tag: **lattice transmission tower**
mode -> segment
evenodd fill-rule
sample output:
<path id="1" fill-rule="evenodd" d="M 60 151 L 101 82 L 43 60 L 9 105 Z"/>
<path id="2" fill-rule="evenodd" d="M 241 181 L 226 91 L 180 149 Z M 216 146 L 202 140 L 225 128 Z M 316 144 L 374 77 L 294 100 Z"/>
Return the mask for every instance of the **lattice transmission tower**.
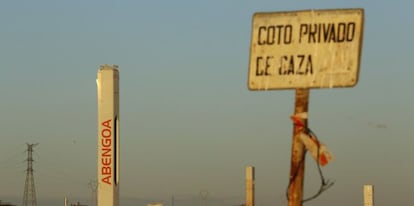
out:
<path id="1" fill-rule="evenodd" d="M 32 159 L 33 147 L 39 144 L 38 143 L 34 144 L 28 144 L 27 142 L 27 165 L 26 176 L 24 193 L 22 206 L 37 206 L 36 194 L 35 190 L 35 186 L 33 172 L 33 157 Z"/>
<path id="2" fill-rule="evenodd" d="M 96 180 L 91 180 L 88 184 L 89 187 L 92 191 L 92 204 L 90 205 L 94 206 L 97 206 L 97 195 L 98 181 Z"/>

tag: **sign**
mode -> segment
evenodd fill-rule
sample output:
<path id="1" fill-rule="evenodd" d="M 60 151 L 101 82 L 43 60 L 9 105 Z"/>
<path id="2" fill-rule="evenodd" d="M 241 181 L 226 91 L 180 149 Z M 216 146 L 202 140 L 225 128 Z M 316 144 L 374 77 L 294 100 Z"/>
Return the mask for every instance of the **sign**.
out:
<path id="1" fill-rule="evenodd" d="M 250 52 L 248 87 L 251 90 L 315 88 L 351 87 L 356 85 L 358 79 L 363 31 L 364 9 L 338 9 L 336 10 L 311 10 L 287 12 L 255 13 L 253 17 Z"/>

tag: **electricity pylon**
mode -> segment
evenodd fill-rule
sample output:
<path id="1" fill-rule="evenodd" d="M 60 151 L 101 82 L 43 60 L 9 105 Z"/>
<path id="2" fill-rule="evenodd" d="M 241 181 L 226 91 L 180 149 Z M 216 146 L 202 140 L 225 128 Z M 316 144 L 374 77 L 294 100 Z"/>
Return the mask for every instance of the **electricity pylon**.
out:
<path id="1" fill-rule="evenodd" d="M 34 144 L 28 144 L 27 142 L 27 163 L 26 176 L 24 193 L 22 206 L 37 206 L 36 194 L 35 190 L 35 186 L 33 174 L 33 157 L 32 159 L 33 147 L 39 144 L 38 143 Z"/>

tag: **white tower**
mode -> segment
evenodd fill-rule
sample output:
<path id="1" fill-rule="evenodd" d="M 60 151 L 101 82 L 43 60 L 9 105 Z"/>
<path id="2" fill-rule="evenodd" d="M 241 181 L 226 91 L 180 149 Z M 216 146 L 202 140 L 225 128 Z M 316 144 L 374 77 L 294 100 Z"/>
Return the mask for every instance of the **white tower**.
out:
<path id="1" fill-rule="evenodd" d="M 102 65 L 98 71 L 97 78 L 98 110 L 98 180 L 98 191 L 97 206 L 119 206 L 119 124 L 119 75 L 118 66 L 114 65 Z"/>
<path id="2" fill-rule="evenodd" d="M 373 200 L 374 194 L 373 185 L 364 185 L 363 191 L 364 199 L 364 206 L 374 206 L 374 202 Z"/>

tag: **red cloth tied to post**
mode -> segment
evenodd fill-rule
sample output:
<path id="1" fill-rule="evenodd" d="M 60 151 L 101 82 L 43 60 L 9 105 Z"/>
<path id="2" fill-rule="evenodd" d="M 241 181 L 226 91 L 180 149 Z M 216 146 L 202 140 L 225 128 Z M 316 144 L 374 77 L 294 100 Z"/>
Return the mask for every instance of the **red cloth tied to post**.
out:
<path id="1" fill-rule="evenodd" d="M 290 117 L 294 124 L 295 125 L 299 127 L 305 127 L 305 122 L 304 122 L 307 118 L 307 113 L 297 113 L 299 114 L 295 114 Z"/>

